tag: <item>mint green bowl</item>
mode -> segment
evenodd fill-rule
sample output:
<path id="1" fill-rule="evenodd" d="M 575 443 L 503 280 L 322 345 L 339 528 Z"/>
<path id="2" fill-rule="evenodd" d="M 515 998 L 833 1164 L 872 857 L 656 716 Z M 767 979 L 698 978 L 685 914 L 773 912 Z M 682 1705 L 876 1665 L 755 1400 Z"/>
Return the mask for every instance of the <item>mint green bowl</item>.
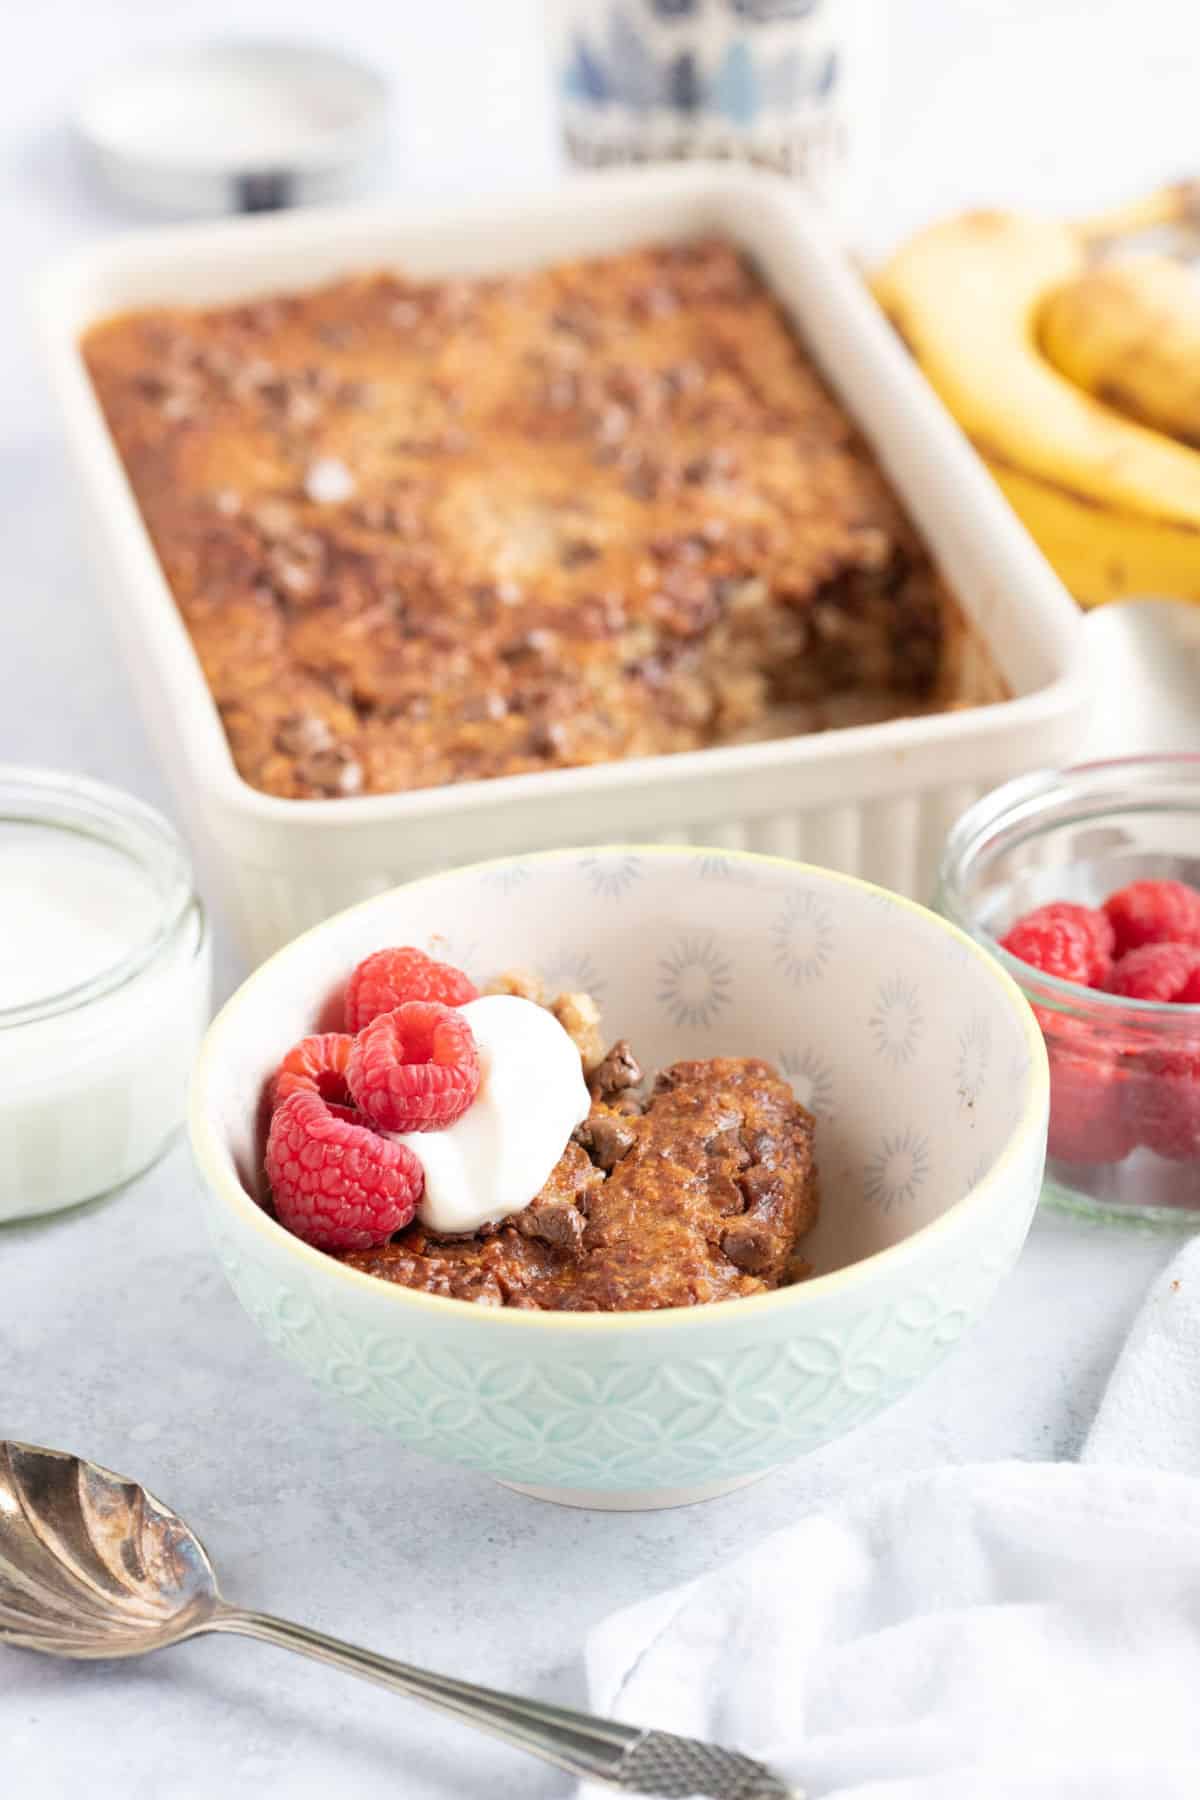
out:
<path id="1" fill-rule="evenodd" d="M 362 1419 L 427 1455 L 457 1462 L 543 1498 L 604 1507 L 668 1506 L 725 1492 L 864 1423 L 915 1386 L 981 1314 L 1020 1250 L 1039 1193 L 1046 1142 L 1049 1082 L 1041 1034 L 1017 986 L 980 947 L 933 913 L 851 878 L 781 860 L 695 849 L 619 848 L 553 852 L 450 871 L 378 896 L 323 923 L 270 958 L 235 994 L 209 1029 L 192 1085 L 190 1130 L 217 1252 L 237 1295 L 266 1338 Z M 768 1296 L 645 1314 L 557 1314 L 487 1308 L 407 1291 L 346 1268 L 289 1235 L 260 1208 L 260 1095 L 281 1054 L 327 1009 L 357 959 L 386 943 L 418 943 L 460 964 L 479 980 L 511 966 L 539 967 L 552 984 L 590 988 L 602 1004 L 610 1036 L 627 1036 L 650 1067 L 683 1057 L 756 1054 L 776 1062 L 817 1117 L 823 1218 L 805 1245 L 816 1278 Z"/>

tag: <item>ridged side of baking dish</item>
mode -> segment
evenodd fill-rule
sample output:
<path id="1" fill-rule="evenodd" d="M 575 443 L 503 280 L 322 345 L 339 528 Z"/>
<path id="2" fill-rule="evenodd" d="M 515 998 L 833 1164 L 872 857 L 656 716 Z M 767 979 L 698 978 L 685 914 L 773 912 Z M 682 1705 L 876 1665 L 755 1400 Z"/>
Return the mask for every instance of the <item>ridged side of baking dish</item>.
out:
<path id="1" fill-rule="evenodd" d="M 615 841 L 678 841 L 775 852 L 863 875 L 916 898 L 928 898 L 942 838 L 958 813 L 991 784 L 1072 754 L 1087 720 L 1081 625 L 1073 604 L 838 252 L 827 242 L 789 183 L 757 173 L 696 166 L 581 178 L 528 202 L 420 212 L 397 208 L 288 214 L 149 232 L 83 250 L 44 280 L 38 314 L 93 537 L 94 563 L 152 739 L 170 776 L 210 894 L 231 922 L 247 955 L 257 960 L 332 910 L 437 867 L 557 844 Z M 1013 698 L 967 710 L 663 757 L 398 794 L 327 801 L 287 801 L 255 791 L 236 773 L 217 713 L 91 388 L 77 344 L 90 323 L 119 309 L 159 303 L 214 303 L 299 286 L 394 262 L 419 275 L 484 274 L 710 231 L 726 233 L 754 257 L 900 493 Z"/>

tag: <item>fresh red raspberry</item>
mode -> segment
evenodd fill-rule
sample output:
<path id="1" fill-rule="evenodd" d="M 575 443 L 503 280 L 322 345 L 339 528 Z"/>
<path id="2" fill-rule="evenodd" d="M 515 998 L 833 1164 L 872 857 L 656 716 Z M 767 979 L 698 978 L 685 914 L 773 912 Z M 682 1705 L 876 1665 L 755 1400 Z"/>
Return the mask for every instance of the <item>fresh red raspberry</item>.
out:
<path id="1" fill-rule="evenodd" d="M 1031 919 L 1053 922 L 1058 921 L 1069 922 L 1078 927 L 1086 936 L 1091 952 L 1089 986 L 1103 987 L 1109 973 L 1114 955 L 1115 937 L 1112 925 L 1103 910 L 1071 902 L 1053 902 L 1041 907 L 1020 922 L 1026 926 Z"/>
<path id="2" fill-rule="evenodd" d="M 1051 1107 L 1048 1152 L 1052 1158 L 1072 1164 L 1100 1165 L 1120 1162 L 1135 1148 L 1136 1136 L 1127 1114 L 1126 1093 L 1129 1078 L 1119 1069 L 1114 1059 L 1100 1051 L 1066 1049 L 1050 1044 Z"/>
<path id="3" fill-rule="evenodd" d="M 273 1096 L 276 1106 L 294 1092 L 316 1093 L 329 1104 L 347 1106 L 353 1103 L 345 1075 L 347 1062 L 353 1039 L 349 1034 L 327 1033 L 305 1038 L 291 1049 L 281 1063 L 274 1080 Z"/>
<path id="4" fill-rule="evenodd" d="M 434 1001 L 409 1001 L 369 1022 L 356 1036 L 348 1061 L 347 1076 L 355 1102 L 378 1129 L 398 1132 L 438 1130 L 452 1124 L 469 1108 L 480 1086 L 481 1070 L 477 1047 L 468 1022 L 455 1009 Z"/>
<path id="5" fill-rule="evenodd" d="M 1200 892 L 1177 880 L 1139 880 L 1113 893 L 1104 903 L 1104 910 L 1113 926 L 1116 939 L 1115 954 L 1119 957 L 1146 944 L 1166 942 L 1200 944 Z"/>
<path id="6" fill-rule="evenodd" d="M 1108 985 L 1109 992 L 1135 1000 L 1188 1003 L 1200 996 L 1200 945 L 1162 942 L 1145 944 L 1124 954 L 1113 966 Z"/>
<path id="7" fill-rule="evenodd" d="M 1016 958 L 1041 972 L 1074 983 L 1089 985 L 1097 957 L 1096 938 L 1093 930 L 1076 919 L 1057 916 L 1046 918 L 1043 913 L 1051 909 L 1037 909 L 1018 921 L 999 942 Z"/>
<path id="8" fill-rule="evenodd" d="M 1139 1055 L 1126 1106 L 1136 1140 L 1161 1156 L 1174 1161 L 1200 1160 L 1200 1047 L 1153 1051 Z"/>
<path id="9" fill-rule="evenodd" d="M 424 1186 L 423 1167 L 407 1146 L 379 1135 L 346 1108 L 328 1105 L 317 1093 L 296 1090 L 277 1106 L 270 1125 L 265 1162 L 277 1217 L 288 1230 L 319 1249 L 367 1249 L 381 1244 L 411 1221 Z"/>
<path id="10" fill-rule="evenodd" d="M 466 975 L 452 966 L 435 960 L 413 946 L 378 950 L 358 964 L 348 982 L 345 998 L 346 1029 L 354 1035 L 380 1014 L 390 1012 L 408 1001 L 435 1001 L 450 1007 L 460 1006 L 478 998 L 478 991 Z"/>

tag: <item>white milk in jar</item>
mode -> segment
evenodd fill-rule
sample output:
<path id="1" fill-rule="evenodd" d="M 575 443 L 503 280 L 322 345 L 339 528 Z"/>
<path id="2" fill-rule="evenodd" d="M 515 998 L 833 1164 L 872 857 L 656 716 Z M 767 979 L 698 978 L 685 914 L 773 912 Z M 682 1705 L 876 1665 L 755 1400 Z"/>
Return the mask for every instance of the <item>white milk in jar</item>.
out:
<path id="1" fill-rule="evenodd" d="M 153 1163 L 182 1120 L 188 1076 L 209 1009 L 210 953 L 203 911 L 192 889 L 189 863 L 175 834 L 159 814 L 113 789 L 76 777 L 0 765 L 0 1221 L 45 1213 L 107 1193 Z"/>

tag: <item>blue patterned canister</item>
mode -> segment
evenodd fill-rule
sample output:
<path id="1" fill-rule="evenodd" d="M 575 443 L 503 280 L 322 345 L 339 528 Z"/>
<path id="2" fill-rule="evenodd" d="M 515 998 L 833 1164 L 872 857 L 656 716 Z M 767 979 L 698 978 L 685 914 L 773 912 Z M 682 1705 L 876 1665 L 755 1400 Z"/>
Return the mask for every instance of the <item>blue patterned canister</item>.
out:
<path id="1" fill-rule="evenodd" d="M 558 26 L 557 63 L 566 144 L 574 160 L 586 166 L 692 158 L 741 158 L 797 176 L 839 225 L 848 226 L 862 201 L 865 152 L 879 108 L 875 85 L 882 8 L 867 0 L 551 0 Z"/>

